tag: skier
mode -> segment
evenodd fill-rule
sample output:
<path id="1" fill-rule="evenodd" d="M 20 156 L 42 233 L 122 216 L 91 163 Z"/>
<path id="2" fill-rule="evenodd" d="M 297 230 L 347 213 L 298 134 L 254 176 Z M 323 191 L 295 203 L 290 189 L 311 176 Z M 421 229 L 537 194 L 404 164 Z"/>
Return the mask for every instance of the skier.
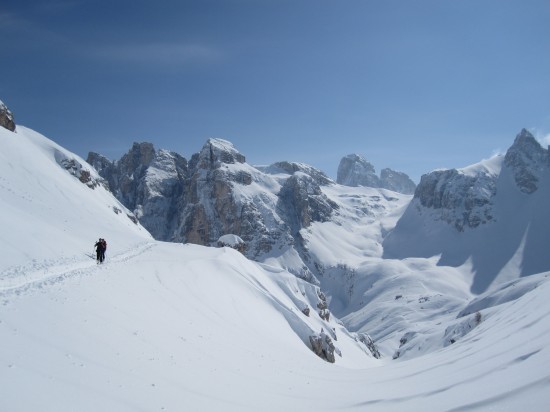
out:
<path id="1" fill-rule="evenodd" d="M 107 248 L 107 244 L 106 240 L 102 238 L 101 240 L 102 242 L 102 257 L 101 261 L 103 262 L 105 259 L 105 253 Z"/>
<path id="2" fill-rule="evenodd" d="M 95 243 L 94 247 L 96 248 L 97 263 L 103 263 L 103 262 L 105 258 L 105 252 L 107 247 L 107 243 L 103 238 L 99 238 L 99 240 Z"/>

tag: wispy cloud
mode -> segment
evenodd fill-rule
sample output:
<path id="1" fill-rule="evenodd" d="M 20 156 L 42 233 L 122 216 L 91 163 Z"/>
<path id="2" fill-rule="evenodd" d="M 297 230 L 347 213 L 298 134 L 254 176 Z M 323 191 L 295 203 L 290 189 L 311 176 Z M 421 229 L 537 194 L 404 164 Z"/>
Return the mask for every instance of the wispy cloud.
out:
<path id="1" fill-rule="evenodd" d="M 222 58 L 223 54 L 220 50 L 207 46 L 198 44 L 172 43 L 164 43 L 137 44 L 107 46 L 97 49 L 94 54 L 98 58 L 125 63 L 137 64 L 157 67 L 160 66 L 169 67 L 216 62 Z"/>
<path id="2" fill-rule="evenodd" d="M 531 131 L 531 132 L 543 147 L 546 148 L 550 145 L 550 133 L 548 133 L 536 128 L 533 128 L 529 130 Z"/>

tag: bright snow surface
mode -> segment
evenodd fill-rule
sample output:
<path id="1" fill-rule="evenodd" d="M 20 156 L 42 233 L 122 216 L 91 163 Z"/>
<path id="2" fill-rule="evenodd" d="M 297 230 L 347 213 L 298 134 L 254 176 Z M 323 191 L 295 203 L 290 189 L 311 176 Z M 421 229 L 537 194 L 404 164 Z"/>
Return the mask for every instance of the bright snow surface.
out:
<path id="1" fill-rule="evenodd" d="M 104 189 L 87 187 L 57 164 L 60 154 L 86 163 L 37 133 L 19 126 L 15 134 L 0 128 L 0 199 L 1 215 L 0 312 L 0 411 L 114 411 L 248 410 L 253 411 L 370 410 L 545 410 L 550 401 L 550 322 L 550 285 L 548 272 L 515 280 L 462 306 L 465 316 L 457 319 L 458 311 L 429 320 L 447 335 L 461 337 L 456 342 L 409 360 L 373 359 L 333 317 L 327 325 L 313 311 L 309 318 L 301 313 L 302 305 L 315 303 L 315 288 L 282 270 L 249 261 L 234 250 L 157 242 L 126 216 L 127 211 Z M 320 359 L 307 347 L 307 334 L 328 326 L 335 329 L 338 340 L 333 342 L 342 352 L 333 365 Z M 364 265 L 405 266 L 409 276 L 424 272 L 414 280 L 430 284 L 430 261 L 368 262 Z M 98 266 L 92 256 L 92 245 L 100 236 L 108 240 L 107 263 Z M 381 283 L 376 296 L 394 300 L 396 280 Z M 387 324 L 400 322 L 400 313 L 392 311 Z M 481 314 L 481 322 L 475 327 L 476 312 Z M 389 301 L 380 299 L 380 308 Z"/>

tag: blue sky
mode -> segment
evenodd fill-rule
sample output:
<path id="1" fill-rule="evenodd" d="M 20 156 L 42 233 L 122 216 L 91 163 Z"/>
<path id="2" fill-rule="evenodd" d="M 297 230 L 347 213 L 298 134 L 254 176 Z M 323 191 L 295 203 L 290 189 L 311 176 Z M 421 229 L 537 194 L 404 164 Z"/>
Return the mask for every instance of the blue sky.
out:
<path id="1" fill-rule="evenodd" d="M 31 127 L 84 157 L 92 150 L 117 160 L 136 141 L 148 141 L 189 158 L 210 136 L 229 139 L 251 164 L 267 164 L 281 160 L 306 162 L 334 177 L 341 157 L 358 152 L 380 170 L 386 166 L 409 174 L 415 181 L 434 168 L 465 166 L 507 149 L 523 126 L 550 144 L 550 0 L 296 0 L 98 1 L 76 0 L 43 1 L 3 0 L 0 6 L 0 33 L 3 53 L 0 62 L 0 99 L 12 109 L 17 123 Z"/>

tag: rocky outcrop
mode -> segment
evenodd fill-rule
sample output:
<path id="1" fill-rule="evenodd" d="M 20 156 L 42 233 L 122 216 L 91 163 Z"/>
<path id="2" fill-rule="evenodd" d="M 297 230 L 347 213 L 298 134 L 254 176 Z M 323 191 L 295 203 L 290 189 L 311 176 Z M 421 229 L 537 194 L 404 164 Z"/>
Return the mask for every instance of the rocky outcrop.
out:
<path id="1" fill-rule="evenodd" d="M 217 243 L 218 247 L 229 247 L 238 251 L 244 254 L 246 247 L 245 243 L 239 236 L 231 234 L 226 234 L 219 238 Z"/>
<path id="2" fill-rule="evenodd" d="M 380 177 L 380 187 L 394 191 L 399 193 L 408 194 L 414 194 L 416 188 L 416 184 L 411 180 L 407 174 L 400 172 L 387 168 L 382 169 Z"/>
<path id="3" fill-rule="evenodd" d="M 367 333 L 361 332 L 362 333 L 358 333 L 358 337 L 359 341 L 365 345 L 370 352 L 374 358 L 379 359 L 381 358 L 381 355 L 375 343 L 371 337 Z"/>
<path id="4" fill-rule="evenodd" d="M 374 166 L 362 157 L 356 154 L 351 154 L 342 158 L 339 165 L 337 175 L 337 183 L 348 186 L 362 186 L 378 188 L 383 188 L 405 194 L 413 194 L 415 190 L 416 186 L 412 180 L 404 173 L 394 171 L 388 168 L 382 169 L 380 177 L 377 175 Z"/>
<path id="5" fill-rule="evenodd" d="M 1 126 L 13 132 L 14 131 L 16 126 L 14 121 L 14 117 L 12 113 L 2 101 L 0 101 L 0 126 Z"/>
<path id="6" fill-rule="evenodd" d="M 540 145 L 530 132 L 524 129 L 516 136 L 514 144 L 510 147 L 505 156 L 504 163 L 512 172 L 516 184 L 520 191 L 527 194 L 531 194 L 537 190 L 542 173 L 550 168 L 550 161 L 549 152 Z"/>
<path id="7" fill-rule="evenodd" d="M 466 228 L 474 228 L 493 219 L 492 208 L 492 200 L 496 193 L 497 177 L 485 169 L 481 169 L 475 174 L 466 174 L 455 169 L 436 171 L 422 176 L 421 181 L 416 190 L 414 200 L 424 207 L 436 210 L 438 218 L 452 225 L 461 232 Z"/>
<path id="8" fill-rule="evenodd" d="M 176 153 L 163 150 L 156 151 L 151 143 L 134 143 L 130 151 L 117 162 L 113 162 L 96 153 L 89 153 L 87 160 L 107 182 L 110 189 L 120 202 L 135 213 L 141 223 L 157 240 L 171 240 L 172 228 L 177 220 L 178 202 L 184 189 L 184 182 L 187 171 L 187 161 Z"/>
<path id="9" fill-rule="evenodd" d="M 301 229 L 309 227 L 312 222 L 325 222 L 330 218 L 334 210 L 338 209 L 338 205 L 323 194 L 317 182 L 310 176 L 300 172 L 294 174 L 286 180 L 279 193 L 279 203 L 278 207 L 283 211 L 287 222 L 295 234 Z"/>
<path id="10" fill-rule="evenodd" d="M 335 351 L 335 347 L 332 340 L 330 336 L 323 331 L 322 331 L 317 335 L 311 335 L 309 338 L 312 350 L 316 355 L 330 363 L 335 363 L 335 357 L 334 353 Z"/>
<path id="11" fill-rule="evenodd" d="M 80 182 L 88 186 L 89 188 L 94 189 L 100 185 L 105 187 L 108 189 L 107 183 L 103 179 L 93 175 L 90 170 L 74 157 L 70 157 L 65 153 L 57 149 L 54 154 L 55 159 L 58 164 L 72 175 L 77 178 Z"/>

